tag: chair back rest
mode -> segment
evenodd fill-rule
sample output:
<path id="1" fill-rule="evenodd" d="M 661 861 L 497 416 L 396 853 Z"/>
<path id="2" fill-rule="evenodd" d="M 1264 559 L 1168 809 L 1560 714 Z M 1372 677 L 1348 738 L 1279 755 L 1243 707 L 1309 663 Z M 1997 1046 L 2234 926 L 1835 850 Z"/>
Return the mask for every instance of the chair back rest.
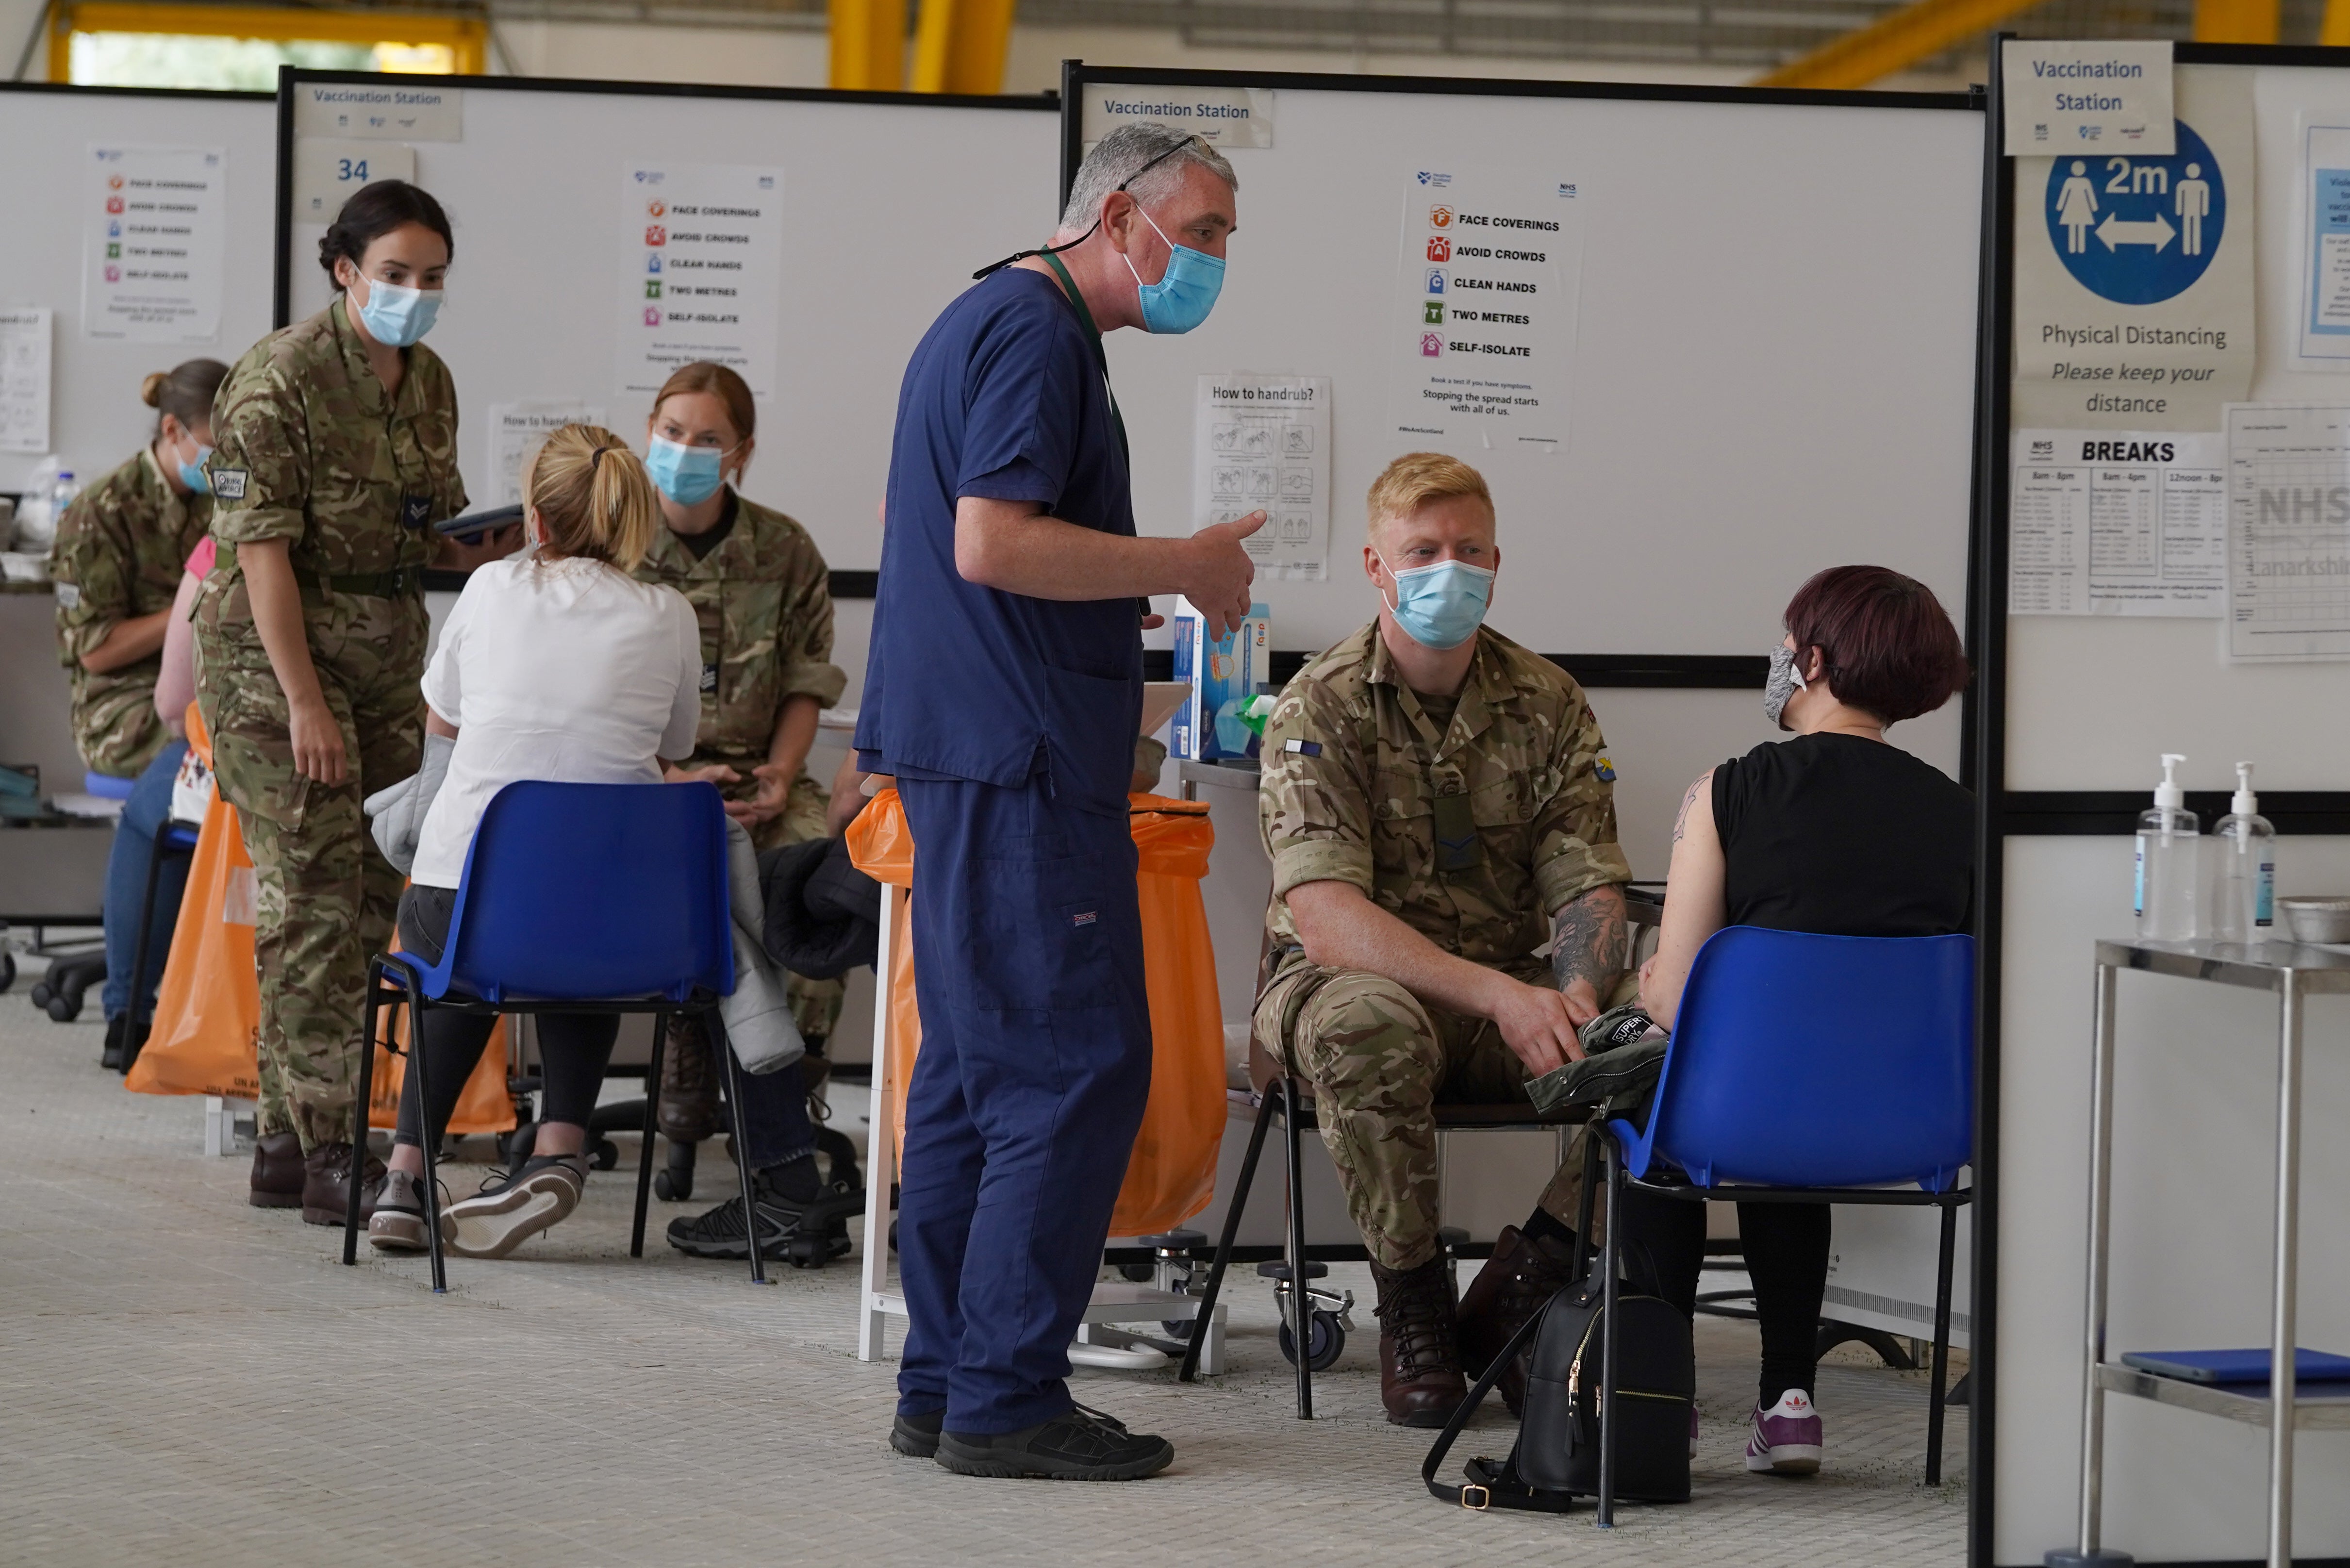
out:
<path id="1" fill-rule="evenodd" d="M 728 902 L 726 818 L 720 795 L 709 784 L 601 784 L 524 781 L 504 785 L 489 803 L 469 850 L 442 961 L 428 987 L 437 996 L 452 986 L 494 1002 L 507 998 L 602 1000 L 661 996 L 682 1002 L 695 989 L 731 994 L 734 979 Z"/>
<path id="2" fill-rule="evenodd" d="M 1792 1186 L 1870 1186 L 1915 1181 L 1935 1191 L 1948 1190 L 1970 1158 L 1973 1123 L 1974 946 L 1968 935 L 1898 939 L 1844 937 L 1731 926 L 1714 934 L 1700 950 L 1687 982 L 1650 1130 L 1654 1150 L 1681 1165 L 1701 1187 L 1730 1180 Z"/>

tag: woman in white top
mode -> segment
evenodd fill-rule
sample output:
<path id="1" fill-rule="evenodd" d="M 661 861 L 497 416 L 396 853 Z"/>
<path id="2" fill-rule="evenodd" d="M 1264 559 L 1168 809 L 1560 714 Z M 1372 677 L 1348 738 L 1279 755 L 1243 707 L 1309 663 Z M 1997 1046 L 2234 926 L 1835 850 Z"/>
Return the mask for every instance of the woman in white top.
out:
<path id="1" fill-rule="evenodd" d="M 700 719 L 701 633 L 691 607 L 677 591 L 632 577 L 660 522 L 655 493 L 640 462 L 619 438 L 598 427 L 569 425 L 556 431 L 534 457 L 525 482 L 526 533 L 536 551 L 475 569 L 451 616 L 422 680 L 430 735 L 451 740 L 445 775 L 427 811 L 398 922 L 402 948 L 428 963 L 440 960 L 471 840 L 493 795 L 513 781 L 660 784 L 663 760 L 690 755 Z M 586 1129 L 618 1032 L 615 1015 L 545 1013 L 538 1017 L 545 1096 L 533 1154 L 516 1178 L 443 1210 L 443 1243 L 463 1256 L 497 1257 L 569 1214 L 584 1189 Z M 494 1023 L 491 1017 L 431 1012 L 419 1044 L 432 1081 L 433 1105 L 421 1107 L 414 1074 L 407 1076 L 386 1186 L 369 1226 L 371 1244 L 386 1251 L 422 1251 L 427 1242 L 421 1188 L 423 1137 L 441 1137 Z"/>

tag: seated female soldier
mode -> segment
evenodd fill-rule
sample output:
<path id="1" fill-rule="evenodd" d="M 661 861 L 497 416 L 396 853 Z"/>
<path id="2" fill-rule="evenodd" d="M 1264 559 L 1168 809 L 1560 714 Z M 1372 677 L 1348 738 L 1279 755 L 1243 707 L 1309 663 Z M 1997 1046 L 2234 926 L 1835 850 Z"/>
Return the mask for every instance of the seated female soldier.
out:
<path id="1" fill-rule="evenodd" d="M 1975 882 L 1971 795 L 1935 768 L 1885 741 L 1888 726 L 1940 708 L 1970 678 L 1960 642 L 1948 615 L 1927 587 L 1881 566 L 1852 566 L 1821 571 L 1800 588 L 1783 614 L 1787 636 L 1773 654 L 1764 711 L 1796 740 L 1763 745 L 1716 767 L 1690 786 L 1677 821 L 1659 950 L 1641 971 L 1641 1003 L 1657 1023 L 1670 1030 L 1697 951 L 1714 932 L 1730 925 L 1867 937 L 1911 937 L 1956 933 L 1968 926 Z M 1740 1204 L 1740 1226 L 1762 1334 L 1762 1378 L 1745 1459 L 1750 1471 L 1807 1474 L 1819 1469 L 1823 1428 L 1812 1402 L 1816 1331 L 1829 1261 L 1830 1210 L 1824 1205 Z M 1646 1246 L 1667 1299 L 1692 1314 L 1705 1238 L 1705 1206 L 1627 1190 L 1623 1208 L 1626 1239 Z"/>

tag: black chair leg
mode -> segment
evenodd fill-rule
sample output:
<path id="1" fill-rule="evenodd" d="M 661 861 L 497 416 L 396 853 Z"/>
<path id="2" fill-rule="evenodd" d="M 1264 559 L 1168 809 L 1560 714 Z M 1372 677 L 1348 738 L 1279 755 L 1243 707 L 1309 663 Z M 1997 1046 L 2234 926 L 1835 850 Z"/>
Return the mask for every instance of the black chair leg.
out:
<path id="1" fill-rule="evenodd" d="M 738 1069 L 722 1015 L 714 1006 L 706 1013 L 708 1040 L 724 1072 L 724 1091 L 743 1199 L 752 1282 L 755 1284 L 767 1284 L 760 1242 L 754 1183 L 739 1089 Z"/>
<path id="2" fill-rule="evenodd" d="M 1604 1291 L 1600 1384 L 1600 1472 L 1596 1523 L 1601 1529 L 1613 1528 L 1617 1452 L 1617 1400 L 1615 1397 L 1618 1344 L 1617 1302 L 1620 1251 L 1619 1157 L 1612 1137 L 1607 1138 L 1604 1150 L 1607 1192 Z"/>
<path id="3" fill-rule="evenodd" d="M 367 988 L 368 1002 L 367 1025 L 361 1050 L 355 1114 L 359 1124 L 347 1201 L 342 1262 L 347 1266 L 355 1265 L 366 1126 L 371 1101 L 374 1052 L 379 1033 L 384 994 L 380 962 L 371 959 L 368 968 Z"/>
<path id="4" fill-rule="evenodd" d="M 1956 1205 L 1941 1202 L 1937 1293 L 1929 1397 L 1929 1418 L 1925 1480 L 1929 1486 L 1939 1486 L 1947 1399 L 1946 1386 L 1949 1334 L 1954 1262 Z"/>
<path id="5" fill-rule="evenodd" d="M 407 1054 L 409 1072 L 414 1075 L 422 1122 L 419 1140 L 425 1168 L 423 1184 L 427 1222 L 428 1248 L 433 1293 L 440 1295 L 447 1290 L 438 1196 L 436 1144 L 442 1135 L 430 1126 L 430 1107 L 432 1104 L 422 1040 L 425 1024 L 425 1001 L 403 975 L 402 989 L 411 1038 Z"/>
<path id="6" fill-rule="evenodd" d="M 125 1073 L 134 1064 L 140 1044 L 140 1028 L 150 950 L 150 934 L 161 867 L 165 855 L 164 839 L 172 828 L 167 821 L 152 841 L 134 954 L 134 962 L 130 987 L 122 1060 Z"/>
<path id="7" fill-rule="evenodd" d="M 1289 1272 L 1291 1325 L 1295 1355 L 1298 1419 L 1313 1420 L 1311 1353 L 1311 1303 L 1305 1272 L 1305 1239 L 1300 1086 L 1295 1076 L 1283 1076 L 1287 1180 L 1286 1258 Z"/>
<path id="8" fill-rule="evenodd" d="M 1179 1373 L 1179 1382 L 1195 1382 L 1204 1338 L 1218 1299 L 1274 1111 L 1274 1098 L 1270 1085 L 1262 1096 L 1246 1152 L 1234 1189 L 1228 1198 L 1227 1212 L 1217 1248 L 1193 1321 L 1193 1328 Z"/>
<path id="9" fill-rule="evenodd" d="M 653 1043 L 647 1070 L 644 1112 L 630 1251 L 631 1257 L 641 1258 L 649 1205 L 653 1157 L 656 1141 L 658 1093 L 669 1014 L 655 1013 Z"/>

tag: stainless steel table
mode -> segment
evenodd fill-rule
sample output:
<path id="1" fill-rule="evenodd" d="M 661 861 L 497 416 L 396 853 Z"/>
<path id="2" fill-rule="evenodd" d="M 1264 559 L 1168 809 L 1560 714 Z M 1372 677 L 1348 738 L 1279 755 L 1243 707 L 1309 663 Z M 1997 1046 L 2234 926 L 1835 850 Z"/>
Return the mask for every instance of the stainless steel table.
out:
<path id="1" fill-rule="evenodd" d="M 2303 999 L 2312 994 L 2350 992 L 2350 953 L 2277 940 L 2255 948 L 2210 941 L 2168 942 L 2101 940 L 2097 943 L 2084 1406 L 2078 1551 L 2047 1554 L 2051 1564 L 2129 1561 L 2100 1546 L 2104 1402 L 2108 1393 L 2133 1397 L 2268 1428 L 2271 1433 L 2267 1562 L 2274 1568 L 2291 1568 L 2293 1436 L 2300 1428 L 2350 1428 L 2350 1395 L 2331 1385 L 2322 1397 L 2300 1394 L 2294 1380 Z M 2106 1357 L 2107 1266 L 2109 1250 L 2111 1136 L 2117 973 L 2126 970 L 2276 992 L 2280 1001 L 2271 1385 L 2264 1394 L 2250 1394 L 2147 1374 Z"/>

